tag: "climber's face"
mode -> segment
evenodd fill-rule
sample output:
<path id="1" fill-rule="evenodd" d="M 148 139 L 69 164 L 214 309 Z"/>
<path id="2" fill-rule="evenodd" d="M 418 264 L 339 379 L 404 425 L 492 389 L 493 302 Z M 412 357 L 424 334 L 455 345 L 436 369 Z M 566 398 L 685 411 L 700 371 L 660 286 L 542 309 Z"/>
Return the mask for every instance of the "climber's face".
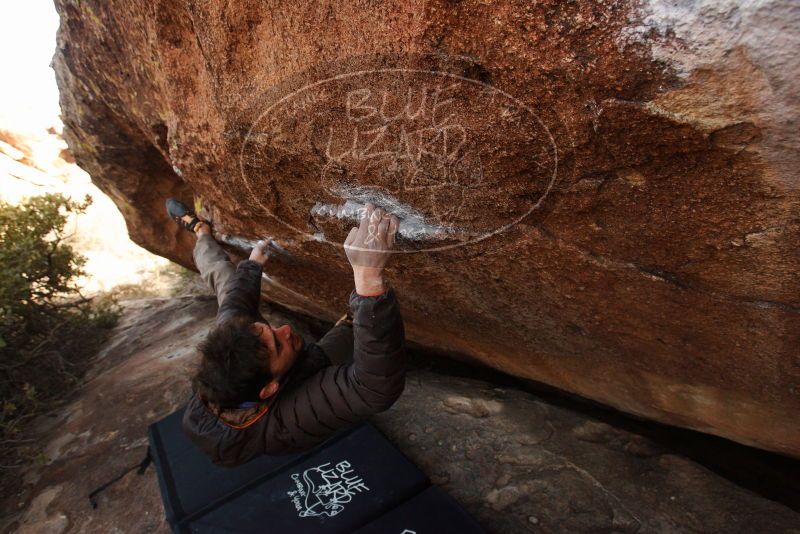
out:
<path id="1" fill-rule="evenodd" d="M 269 370 L 275 380 L 279 380 L 287 374 L 297 359 L 299 353 L 303 346 L 303 341 L 301 337 L 292 331 L 290 325 L 284 325 L 276 328 L 266 323 L 256 322 L 253 329 L 257 332 L 262 344 L 266 347 L 269 355 Z"/>

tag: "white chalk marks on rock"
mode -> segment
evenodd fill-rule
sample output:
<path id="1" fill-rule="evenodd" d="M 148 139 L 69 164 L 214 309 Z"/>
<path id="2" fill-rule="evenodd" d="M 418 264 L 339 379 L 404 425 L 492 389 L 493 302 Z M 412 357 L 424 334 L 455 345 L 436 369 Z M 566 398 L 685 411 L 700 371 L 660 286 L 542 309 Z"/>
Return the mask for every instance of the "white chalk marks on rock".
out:
<path id="1" fill-rule="evenodd" d="M 507 93 L 478 81 L 447 72 L 398 68 L 350 71 L 321 79 L 274 99 L 257 115 L 241 146 L 240 168 L 252 209 L 261 210 L 304 237 L 338 244 L 343 220 L 357 221 L 368 201 L 397 214 L 402 221 L 399 231 L 401 242 L 419 242 L 414 247 L 399 247 L 394 251 L 407 253 L 442 250 L 482 241 L 506 230 L 538 209 L 552 188 L 558 174 L 558 151 L 553 134 L 533 110 Z M 307 190 L 302 205 L 284 206 L 269 200 L 299 186 Z M 277 190 L 277 195 L 263 194 L 271 188 Z"/>

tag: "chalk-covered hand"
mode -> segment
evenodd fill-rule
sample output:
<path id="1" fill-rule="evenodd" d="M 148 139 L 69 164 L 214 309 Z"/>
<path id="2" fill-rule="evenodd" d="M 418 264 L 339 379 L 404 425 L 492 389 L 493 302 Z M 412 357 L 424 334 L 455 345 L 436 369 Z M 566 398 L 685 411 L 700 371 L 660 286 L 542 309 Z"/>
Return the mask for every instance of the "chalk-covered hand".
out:
<path id="1" fill-rule="evenodd" d="M 266 263 L 270 255 L 269 250 L 269 240 L 259 240 L 256 244 L 252 250 L 249 259 L 258 262 L 263 268 Z"/>
<path id="2" fill-rule="evenodd" d="M 370 202 L 363 211 L 359 227 L 352 228 L 345 241 L 344 246 L 346 255 L 353 269 L 356 290 L 359 295 L 366 296 L 379 295 L 387 289 L 383 276 L 383 270 L 388 261 L 395 243 L 395 238 L 399 225 L 399 219 L 395 215 L 387 213 L 381 208 L 377 208 Z"/>

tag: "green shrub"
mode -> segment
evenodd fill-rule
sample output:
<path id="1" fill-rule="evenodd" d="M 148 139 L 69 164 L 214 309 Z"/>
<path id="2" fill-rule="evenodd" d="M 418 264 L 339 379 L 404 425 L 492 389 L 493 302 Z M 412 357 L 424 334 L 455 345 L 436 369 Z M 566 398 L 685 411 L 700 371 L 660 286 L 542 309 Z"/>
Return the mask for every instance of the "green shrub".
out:
<path id="1" fill-rule="evenodd" d="M 16 206 L 0 201 L 0 399 L 0 432 L 2 465 L 6 468 L 38 453 L 34 447 L 19 447 L 25 440 L 19 438 L 29 420 L 56 405 L 79 383 L 89 361 L 118 319 L 118 309 L 113 301 L 96 302 L 81 295 L 75 279 L 83 274 L 84 259 L 66 243 L 64 230 L 70 213 L 80 214 L 91 204 L 89 195 L 83 202 L 75 202 L 59 194 L 49 194 L 27 199 Z"/>

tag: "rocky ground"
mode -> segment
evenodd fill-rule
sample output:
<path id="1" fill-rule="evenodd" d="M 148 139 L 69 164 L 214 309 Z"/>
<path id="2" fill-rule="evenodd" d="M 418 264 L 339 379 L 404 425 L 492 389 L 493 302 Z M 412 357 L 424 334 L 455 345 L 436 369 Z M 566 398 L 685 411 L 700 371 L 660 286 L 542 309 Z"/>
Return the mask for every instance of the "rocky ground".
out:
<path id="1" fill-rule="evenodd" d="M 392 409 L 373 420 L 439 486 L 448 491 L 490 532 L 746 532 L 800 534 L 797 481 L 800 468 L 796 462 L 695 433 L 634 421 L 582 402 L 542 390 L 532 392 L 514 379 L 414 352 L 405 394 Z M 168 532 L 154 469 L 150 468 L 144 475 L 128 474 L 98 497 L 99 507 L 93 510 L 87 497 L 90 491 L 142 459 L 146 449 L 146 426 L 181 406 L 190 390 L 186 375 L 195 360 L 194 347 L 210 326 L 217 308 L 213 298 L 198 295 L 176 298 L 128 301 L 125 314 L 112 339 L 100 354 L 85 386 L 64 409 L 37 422 L 37 435 L 47 458 L 46 464 L 30 466 L 18 475 L 21 488 L 2 503 L 3 516 L 0 528 L 5 532 L 36 533 L 91 532 Z M 291 321 L 307 339 L 320 335 L 325 325 L 289 316 L 280 310 L 270 310 L 270 321 Z"/>

